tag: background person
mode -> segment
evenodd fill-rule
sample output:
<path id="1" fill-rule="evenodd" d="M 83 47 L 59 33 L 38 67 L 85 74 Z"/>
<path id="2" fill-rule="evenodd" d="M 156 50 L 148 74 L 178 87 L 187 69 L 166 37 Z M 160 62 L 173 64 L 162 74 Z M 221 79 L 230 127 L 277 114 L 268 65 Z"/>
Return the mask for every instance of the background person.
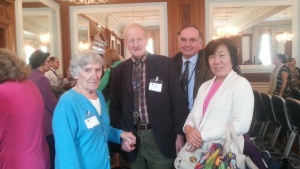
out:
<path id="1" fill-rule="evenodd" d="M 107 104 L 107 109 L 109 110 L 110 97 L 111 83 L 111 72 L 116 66 L 120 64 L 123 59 L 116 50 L 117 49 L 107 49 L 104 54 L 103 57 L 103 58 L 105 65 L 105 69 L 103 77 L 101 78 L 98 90 L 101 91 L 104 96 L 105 100 Z M 120 146 L 121 145 L 110 142 L 108 143 L 109 147 L 109 150 L 112 154 L 112 161 L 113 163 L 111 167 L 113 168 L 111 169 L 116 169 L 120 168 L 120 156 L 119 154 L 120 150 Z"/>
<path id="2" fill-rule="evenodd" d="M 57 57 L 51 56 L 50 59 L 50 70 L 46 72 L 45 71 L 45 76 L 49 79 L 52 89 L 53 93 L 59 98 L 59 97 L 64 91 L 69 89 L 68 86 L 67 82 L 67 78 L 61 78 L 56 71 L 57 70 L 59 69 L 60 63 Z"/>
<path id="3" fill-rule="evenodd" d="M 113 68 L 114 68 L 121 63 L 123 59 L 115 49 L 107 49 L 103 55 L 103 57 L 105 65 L 105 69 L 103 77 L 101 78 L 98 90 L 102 92 L 107 103 L 107 104 L 109 108 L 109 102 L 111 86 L 111 72 Z"/>
<path id="4" fill-rule="evenodd" d="M 44 110 L 39 113 L 43 113 L 44 117 L 44 128 L 48 145 L 50 150 L 51 166 L 52 169 L 54 167 L 55 149 L 54 144 L 55 146 L 52 128 L 52 123 L 53 113 L 57 103 L 57 100 L 54 94 L 53 94 L 49 80 L 45 77 L 44 73 L 50 70 L 50 53 L 41 51 L 42 50 L 35 50 L 37 51 L 33 52 L 29 58 L 29 63 L 32 69 L 32 71 L 29 77 L 30 80 L 35 83 L 35 84 L 38 88 L 43 98 L 44 104 Z"/>
<path id="5" fill-rule="evenodd" d="M 290 97 L 291 93 L 291 89 L 289 85 L 288 86 L 288 81 L 292 80 L 291 79 L 291 76 L 289 76 L 290 72 L 288 67 L 284 65 L 287 61 L 286 55 L 280 54 L 276 54 L 274 58 L 274 64 L 276 65 L 274 69 L 271 74 L 270 81 L 270 93 L 278 95 L 284 98 Z"/>
<path id="6" fill-rule="evenodd" d="M 295 58 L 291 58 L 288 60 L 289 66 L 290 76 L 293 78 L 287 83 L 289 84 L 291 89 L 295 88 L 299 89 L 300 79 L 300 70 L 297 66 L 296 68 L 296 60 Z"/>
<path id="7" fill-rule="evenodd" d="M 193 151 L 199 148 L 204 151 L 208 151 L 211 144 L 220 142 L 226 139 L 226 126 L 230 123 L 234 126 L 240 142 L 240 147 L 244 147 L 244 139 L 243 134 L 247 133 L 250 127 L 253 114 L 254 98 L 252 88 L 249 82 L 244 78 L 240 76 L 240 70 L 238 64 L 237 49 L 235 44 L 229 38 L 222 38 L 213 40 L 208 43 L 205 49 L 205 59 L 206 63 L 210 68 L 215 77 L 212 79 L 204 83 L 200 88 L 197 95 L 194 106 L 185 123 L 184 128 L 188 144 L 192 147 L 186 151 Z M 231 145 L 232 152 L 238 153 L 236 145 Z"/>
<path id="8" fill-rule="evenodd" d="M 42 112 L 44 112 L 43 99 L 36 85 L 27 79 L 30 73 L 30 69 L 26 66 L 25 62 L 12 53 L 4 49 L 0 49 L 0 148 L 0 168 L 7 169 L 50 169 L 50 161 L 49 152 L 43 127 L 43 120 L 44 116 Z"/>
<path id="9" fill-rule="evenodd" d="M 135 137 L 132 133 L 116 129 L 111 127 L 107 109 L 103 95 L 97 90 L 102 72 L 102 68 L 103 62 L 101 57 L 95 52 L 86 52 L 72 58 L 70 65 L 70 71 L 72 75 L 77 81 L 76 85 L 71 89 L 61 96 L 54 114 L 53 123 L 53 127 L 56 144 L 56 152 L 55 167 L 58 169 L 95 169 L 97 168 L 106 169 L 110 168 L 109 154 L 107 142 L 110 141 L 118 143 L 123 139 L 122 148 L 125 151 L 134 151 Z"/>
<path id="10" fill-rule="evenodd" d="M 175 55 L 172 59 L 175 63 L 180 76 L 181 83 L 183 80 L 183 76 L 185 69 L 187 61 L 189 62 L 188 67 L 187 86 L 183 86 L 183 82 L 182 85 L 183 91 L 187 90 L 187 94 L 186 96 L 188 100 L 188 105 L 189 111 L 192 109 L 194 100 L 196 98 L 199 87 L 206 81 L 212 78 L 214 76 L 208 66 L 206 65 L 204 57 L 204 49 L 202 49 L 203 38 L 202 34 L 196 26 L 192 25 L 183 26 L 178 33 L 178 44 L 180 52 Z M 186 87 L 188 89 L 183 89 Z"/>
<path id="11" fill-rule="evenodd" d="M 184 144 L 182 128 L 188 113 L 182 92 L 180 87 L 179 78 L 175 65 L 168 57 L 151 54 L 146 51 L 146 46 L 148 41 L 145 28 L 141 25 L 134 23 L 126 27 L 124 31 L 125 45 L 133 57 L 125 61 L 114 68 L 112 79 L 110 111 L 112 126 L 118 126 L 127 131 L 131 131 L 135 133 L 137 137 L 137 147 L 136 151 L 125 154 L 130 163 L 130 169 L 171 169 L 177 152 L 181 149 Z"/>

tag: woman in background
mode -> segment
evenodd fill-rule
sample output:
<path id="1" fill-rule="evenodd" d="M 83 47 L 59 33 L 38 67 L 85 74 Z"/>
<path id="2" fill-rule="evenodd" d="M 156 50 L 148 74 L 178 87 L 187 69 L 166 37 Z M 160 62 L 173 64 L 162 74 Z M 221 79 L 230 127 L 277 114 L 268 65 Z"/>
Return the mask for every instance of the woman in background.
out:
<path id="1" fill-rule="evenodd" d="M 42 50 L 37 50 L 33 52 L 29 58 L 29 63 L 32 69 L 32 71 L 29 77 L 30 80 L 34 83 L 35 83 L 39 90 L 42 96 L 44 101 L 43 106 L 44 104 L 44 110 L 40 112 L 44 115 L 44 128 L 48 145 L 49 146 L 51 163 L 51 169 L 55 169 L 54 168 L 55 148 L 54 137 L 53 138 L 52 123 L 53 113 L 57 103 L 57 101 L 56 97 L 52 91 L 51 85 L 49 79 L 43 74 L 46 72 L 50 70 L 50 53 L 41 51 Z"/>
<path id="2" fill-rule="evenodd" d="M 289 66 L 289 70 L 292 78 L 289 82 L 290 87 L 291 89 L 295 88 L 299 89 L 300 79 L 300 70 L 297 66 L 296 68 L 296 60 L 295 58 L 291 58 L 288 60 Z"/>
<path id="3" fill-rule="evenodd" d="M 276 66 L 271 74 L 270 81 L 270 89 L 269 93 L 278 95 L 284 98 L 290 97 L 291 93 L 291 89 L 289 85 L 288 86 L 288 81 L 292 80 L 291 79 L 291 76 L 289 76 L 290 72 L 288 67 L 285 64 L 287 61 L 286 55 L 280 54 L 276 54 L 274 58 L 274 63 Z"/>
<path id="4" fill-rule="evenodd" d="M 43 99 L 36 85 L 27 79 L 30 73 L 30 70 L 23 61 L 14 54 L 3 49 L 0 49 L 0 169 L 50 169 L 50 161 L 49 152 L 44 131 L 43 124 L 44 114 L 43 116 L 44 106 Z"/>
<path id="5" fill-rule="evenodd" d="M 102 92 L 107 103 L 107 105 L 109 105 L 110 86 L 111 77 L 110 79 L 110 77 L 112 69 L 114 68 L 121 63 L 123 59 L 115 49 L 107 49 L 104 54 L 103 57 L 104 62 L 105 66 L 105 71 L 103 76 L 101 79 L 100 84 L 98 88 L 98 90 Z M 106 106 L 108 107 L 110 106 Z"/>
<path id="6" fill-rule="evenodd" d="M 113 69 L 114 68 L 119 64 L 120 64 L 123 59 L 115 49 L 107 49 L 104 54 L 103 57 L 106 71 L 105 69 L 105 71 L 103 76 L 100 81 L 100 86 L 99 84 L 98 90 L 102 92 L 104 96 L 107 106 L 108 111 L 109 109 L 110 98 L 111 82 L 111 73 Z M 113 168 L 111 169 L 120 169 L 120 154 L 119 156 L 120 149 L 120 145 L 118 144 L 113 143 L 109 142 L 109 151 L 113 154 L 112 157 L 113 157 L 112 160 L 113 163 L 111 167 Z"/>

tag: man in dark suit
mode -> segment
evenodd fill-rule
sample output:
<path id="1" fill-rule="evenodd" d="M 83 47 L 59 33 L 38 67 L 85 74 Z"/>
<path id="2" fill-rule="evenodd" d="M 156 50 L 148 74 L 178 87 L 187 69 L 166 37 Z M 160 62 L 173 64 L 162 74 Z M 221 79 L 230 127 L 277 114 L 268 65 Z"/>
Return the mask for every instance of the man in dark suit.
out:
<path id="1" fill-rule="evenodd" d="M 136 150 L 130 153 L 125 153 L 129 161 L 131 169 L 172 169 L 175 156 L 184 145 L 183 132 L 182 128 L 188 114 L 184 100 L 184 95 L 180 88 L 179 77 L 174 63 L 167 57 L 148 53 L 146 50 L 147 41 L 145 28 L 138 24 L 133 24 L 128 26 L 124 31 L 125 45 L 133 57 L 125 61 L 118 65 L 112 72 L 111 100 L 110 107 L 111 122 L 112 126 L 121 128 L 126 131 L 131 131 L 136 134 L 137 138 Z"/>
<path id="2" fill-rule="evenodd" d="M 181 82 L 183 79 L 183 74 L 185 69 L 186 61 L 189 61 L 188 67 L 187 88 L 187 93 L 186 97 L 188 104 L 189 111 L 193 106 L 193 102 L 197 95 L 199 87 L 206 81 L 210 79 L 214 76 L 211 71 L 209 67 L 206 65 L 204 57 L 204 49 L 202 49 L 203 38 L 202 34 L 196 26 L 192 25 L 187 25 L 182 28 L 178 33 L 178 44 L 181 52 L 177 54 L 172 58 L 176 65 L 178 73 L 181 75 L 180 78 Z M 184 91 L 185 86 L 182 86 Z"/>

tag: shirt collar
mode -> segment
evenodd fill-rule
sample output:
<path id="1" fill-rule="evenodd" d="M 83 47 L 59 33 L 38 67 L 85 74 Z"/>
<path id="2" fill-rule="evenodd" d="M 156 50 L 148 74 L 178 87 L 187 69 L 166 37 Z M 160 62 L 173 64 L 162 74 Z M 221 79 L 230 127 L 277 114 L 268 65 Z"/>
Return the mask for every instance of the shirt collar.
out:
<path id="1" fill-rule="evenodd" d="M 140 60 L 141 60 L 142 63 L 145 63 L 147 59 L 148 52 L 146 52 L 144 56 L 142 56 Z M 133 62 L 136 62 L 134 61 L 138 60 L 133 57 L 131 57 Z"/>
<path id="2" fill-rule="evenodd" d="M 182 63 L 184 64 L 187 60 L 191 62 L 189 63 L 192 63 L 194 66 L 196 64 L 198 57 L 198 53 L 196 54 L 190 58 L 188 59 L 184 59 L 186 58 L 182 57 Z"/>

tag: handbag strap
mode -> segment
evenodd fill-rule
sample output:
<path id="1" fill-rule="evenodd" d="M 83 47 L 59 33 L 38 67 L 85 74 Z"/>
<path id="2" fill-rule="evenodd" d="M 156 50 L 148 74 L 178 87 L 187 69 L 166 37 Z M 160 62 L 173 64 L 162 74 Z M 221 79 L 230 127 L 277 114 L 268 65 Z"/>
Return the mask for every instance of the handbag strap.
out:
<path id="1" fill-rule="evenodd" d="M 230 150 L 230 145 L 232 142 L 233 141 L 235 143 L 238 150 L 239 154 L 243 154 L 243 152 L 238 141 L 237 135 L 233 125 L 230 122 L 228 125 L 227 123 L 226 130 L 226 142 L 224 147 L 227 152 Z M 234 140 L 231 140 L 231 136 L 232 138 Z"/>

